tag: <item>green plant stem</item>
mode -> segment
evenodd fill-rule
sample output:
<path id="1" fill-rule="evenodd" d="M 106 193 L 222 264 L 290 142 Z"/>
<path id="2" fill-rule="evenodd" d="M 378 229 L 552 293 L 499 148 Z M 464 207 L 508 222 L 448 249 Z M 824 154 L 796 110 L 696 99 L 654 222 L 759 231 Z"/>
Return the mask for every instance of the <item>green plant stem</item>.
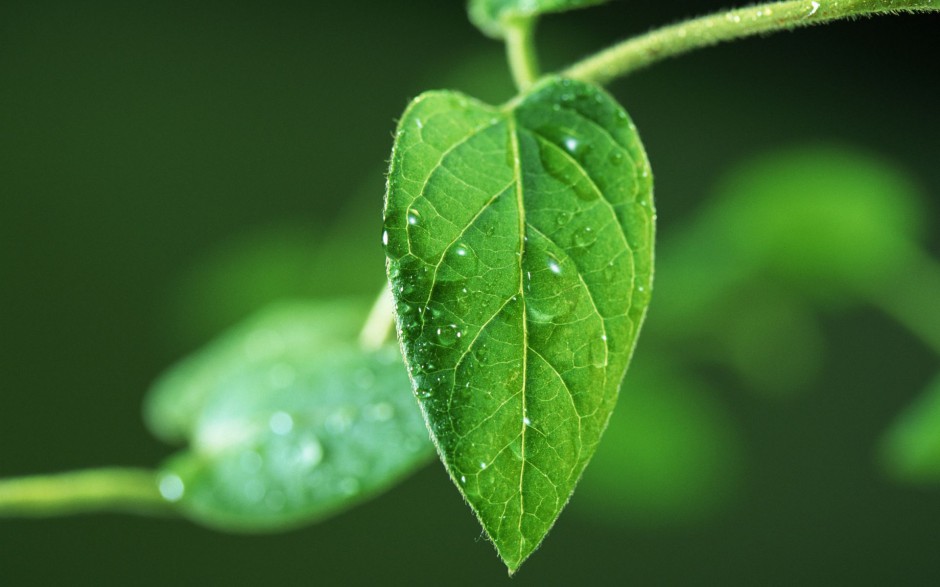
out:
<path id="1" fill-rule="evenodd" d="M 841 19 L 886 13 L 940 11 L 940 0 L 799 0 L 769 3 L 718 13 L 662 28 L 622 42 L 573 65 L 561 73 L 564 77 L 599 84 L 604 84 L 664 59 L 723 42 L 762 34 L 819 24 Z"/>
<path id="2" fill-rule="evenodd" d="M 933 350 L 936 354 L 940 355 L 940 265 L 921 250 L 911 250 L 906 256 L 906 261 L 898 264 L 898 271 L 889 279 L 884 279 L 876 285 L 866 288 L 866 294 L 869 300 L 903 325 Z"/>
<path id="3" fill-rule="evenodd" d="M 172 505 L 160 495 L 155 471 L 121 468 L 105 468 L 48 475 L 0 479 L 0 517 L 46 517 L 105 511 L 146 514 L 171 513 Z"/>
<path id="4" fill-rule="evenodd" d="M 507 20 L 505 35 L 507 57 L 514 82 L 520 92 L 525 92 L 540 76 L 540 71 L 534 45 L 535 19 L 531 17 L 518 16 Z"/>
<path id="5" fill-rule="evenodd" d="M 394 300 L 390 285 L 386 283 L 372 307 L 359 336 L 359 340 L 361 347 L 367 350 L 376 350 L 382 347 L 390 338 L 394 329 Z"/>

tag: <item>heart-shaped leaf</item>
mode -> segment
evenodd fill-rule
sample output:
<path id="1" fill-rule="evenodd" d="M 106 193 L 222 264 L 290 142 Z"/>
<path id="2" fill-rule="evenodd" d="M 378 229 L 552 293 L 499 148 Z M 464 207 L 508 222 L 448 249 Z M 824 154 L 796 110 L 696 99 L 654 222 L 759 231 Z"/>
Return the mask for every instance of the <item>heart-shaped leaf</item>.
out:
<path id="1" fill-rule="evenodd" d="M 468 4 L 468 10 L 471 21 L 482 31 L 489 36 L 497 38 L 503 38 L 507 19 L 518 18 L 531 18 L 545 13 L 562 12 L 587 7 L 604 3 L 610 0 L 471 0 Z"/>
<path id="2" fill-rule="evenodd" d="M 347 303 L 292 303 L 270 307 L 168 372 L 156 385 L 147 401 L 147 420 L 158 435 L 171 440 L 189 439 L 190 448 L 164 463 L 160 490 L 194 520 L 215 527 L 231 530 L 277 530 L 313 521 L 347 507 L 385 488 L 426 462 L 432 451 L 425 425 L 409 391 L 409 383 L 398 349 L 389 346 L 374 352 L 362 350 L 356 343 L 356 330 L 366 313 L 364 307 Z"/>
<path id="3" fill-rule="evenodd" d="M 453 92 L 430 92 L 414 100 L 401 119 L 391 165 L 385 217 L 388 270 L 396 300 L 399 332 L 412 380 L 444 464 L 512 572 L 539 545 L 568 499 L 606 426 L 648 305 L 652 274 L 654 218 L 648 161 L 629 117 L 613 99 L 596 87 L 563 79 L 549 79 L 521 98 L 497 109 Z"/>

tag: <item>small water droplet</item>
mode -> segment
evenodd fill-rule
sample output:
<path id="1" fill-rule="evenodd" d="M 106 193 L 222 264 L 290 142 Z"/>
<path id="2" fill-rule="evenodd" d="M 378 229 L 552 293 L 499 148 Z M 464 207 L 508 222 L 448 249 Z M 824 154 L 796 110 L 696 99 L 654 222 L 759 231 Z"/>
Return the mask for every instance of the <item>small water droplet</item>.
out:
<path id="1" fill-rule="evenodd" d="M 597 189 L 590 181 L 584 178 L 579 178 L 579 180 L 571 187 L 573 187 L 578 198 L 585 201 L 590 201 L 597 200 L 599 196 Z"/>
<path id="2" fill-rule="evenodd" d="M 420 221 L 420 214 L 418 210 L 413 208 L 408 210 L 407 217 L 407 221 L 409 225 L 417 225 Z"/>
<path id="3" fill-rule="evenodd" d="M 556 223 L 559 227 L 566 225 L 570 221 L 572 217 L 571 213 L 566 211 L 562 211 L 557 214 L 555 219 Z"/>
<path id="4" fill-rule="evenodd" d="M 466 476 L 463 476 L 463 474 L 460 478 L 461 483 L 465 484 L 466 482 Z"/>
<path id="5" fill-rule="evenodd" d="M 606 281 L 611 282 L 613 281 L 620 276 L 618 274 L 619 272 L 617 266 L 611 260 L 604 269 L 604 276 Z"/>
<path id="6" fill-rule="evenodd" d="M 523 417 L 523 424 L 526 426 L 531 426 L 531 420 L 526 416 L 527 417 Z"/>
<path id="7" fill-rule="evenodd" d="M 470 276 L 476 271 L 478 263 L 477 255 L 469 245 L 460 243 L 451 248 L 447 256 L 448 265 L 456 271 L 465 276 Z"/>
<path id="8" fill-rule="evenodd" d="M 185 486 L 181 478 L 177 475 L 173 473 L 166 473 L 161 476 L 158 485 L 161 496 L 165 499 L 171 502 L 179 501 L 183 496 L 185 492 Z"/>
<path id="9" fill-rule="evenodd" d="M 487 463 L 481 461 L 479 465 L 481 470 L 485 470 L 487 467 Z"/>
<path id="10" fill-rule="evenodd" d="M 436 331 L 438 342 L 444 346 L 452 346 L 460 336 L 460 332 L 456 324 L 451 324 L 438 328 Z"/>
<path id="11" fill-rule="evenodd" d="M 389 238 L 387 230 L 384 230 L 382 236 L 382 240 L 383 246 L 387 246 Z"/>
<path id="12" fill-rule="evenodd" d="M 604 368 L 607 364 L 607 346 L 604 341 L 599 338 L 591 341 L 589 350 L 590 358 L 592 365 L 597 368 Z"/>
<path id="13" fill-rule="evenodd" d="M 524 457 L 524 453 L 523 438 L 520 436 L 513 441 L 509 446 L 510 450 L 514 456 L 518 459 L 522 460 Z"/>
<path id="14" fill-rule="evenodd" d="M 562 272 L 559 261 L 552 256 L 547 254 L 547 260 L 546 265 L 549 271 L 556 275 L 560 275 Z"/>
<path id="15" fill-rule="evenodd" d="M 580 142 L 574 137 L 567 137 L 562 141 L 567 151 L 572 154 L 578 152 L 580 146 Z"/>
<path id="16" fill-rule="evenodd" d="M 612 151 L 609 158 L 611 163 L 615 165 L 619 165 L 623 163 L 625 158 L 622 152 L 618 151 Z"/>
<path id="17" fill-rule="evenodd" d="M 307 468 L 312 468 L 316 466 L 322 461 L 323 455 L 323 448 L 318 439 L 311 434 L 304 437 L 299 446 L 299 464 Z"/>
<path id="18" fill-rule="evenodd" d="M 593 233 L 593 228 L 589 226 L 575 232 L 572 238 L 572 243 L 577 247 L 586 247 L 595 243 L 596 239 Z"/>
<path id="19" fill-rule="evenodd" d="M 271 416 L 269 420 L 269 427 L 274 434 L 281 435 L 289 434 L 293 430 L 294 424 L 292 416 L 286 412 L 278 411 Z"/>
<path id="20" fill-rule="evenodd" d="M 489 354 L 485 343 L 482 343 L 473 350 L 474 357 L 478 363 L 483 364 L 487 363 Z"/>

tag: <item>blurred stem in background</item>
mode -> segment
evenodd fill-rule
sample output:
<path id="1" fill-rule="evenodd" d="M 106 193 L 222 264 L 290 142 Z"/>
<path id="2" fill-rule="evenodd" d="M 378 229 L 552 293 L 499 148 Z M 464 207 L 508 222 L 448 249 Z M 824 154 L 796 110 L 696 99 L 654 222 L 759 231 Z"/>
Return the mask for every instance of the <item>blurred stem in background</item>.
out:
<path id="1" fill-rule="evenodd" d="M 536 23 L 534 18 L 521 16 L 508 20 L 506 32 L 506 44 L 507 56 L 512 76 L 518 90 L 522 92 L 532 85 L 541 75 L 534 44 L 534 38 Z"/>
<path id="2" fill-rule="evenodd" d="M 107 511 L 151 515 L 172 513 L 170 502 L 161 494 L 155 471 L 127 468 L 103 468 L 84 471 L 6 479 L 0 480 L 0 517 L 46 517 Z"/>
<path id="3" fill-rule="evenodd" d="M 377 350 L 387 343 L 394 331 L 394 300 L 390 286 L 386 283 L 372 307 L 359 336 L 359 343 L 364 350 L 371 351 Z"/>

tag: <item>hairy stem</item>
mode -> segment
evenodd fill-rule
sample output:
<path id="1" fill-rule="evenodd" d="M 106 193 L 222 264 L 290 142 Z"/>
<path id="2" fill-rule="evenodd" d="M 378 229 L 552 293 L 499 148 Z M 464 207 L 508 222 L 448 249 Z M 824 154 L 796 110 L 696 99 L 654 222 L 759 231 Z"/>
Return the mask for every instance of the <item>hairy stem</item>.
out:
<path id="1" fill-rule="evenodd" d="M 604 84 L 664 59 L 723 42 L 762 34 L 819 24 L 841 19 L 886 13 L 940 11 L 940 0 L 799 0 L 768 3 L 714 14 L 656 30 L 644 35 L 627 40 L 575 64 L 560 74 L 566 77 L 599 84 Z"/>
<path id="2" fill-rule="evenodd" d="M 148 470 L 117 468 L 104 468 L 48 475 L 0 479 L 0 517 L 47 517 L 106 511 L 114 511 L 145 514 L 171 513 L 171 505 L 160 493 L 156 473 Z"/>
<path id="3" fill-rule="evenodd" d="M 382 347 L 389 339 L 393 333 L 394 319 L 394 301 L 390 285 L 386 283 L 375 302 L 360 333 L 359 341 L 362 348 L 368 350 L 376 350 Z"/>
<path id="4" fill-rule="evenodd" d="M 507 20 L 505 38 L 508 61 L 513 79 L 519 91 L 523 92 L 531 86 L 540 76 L 540 71 L 534 45 L 535 18 L 520 16 Z"/>

